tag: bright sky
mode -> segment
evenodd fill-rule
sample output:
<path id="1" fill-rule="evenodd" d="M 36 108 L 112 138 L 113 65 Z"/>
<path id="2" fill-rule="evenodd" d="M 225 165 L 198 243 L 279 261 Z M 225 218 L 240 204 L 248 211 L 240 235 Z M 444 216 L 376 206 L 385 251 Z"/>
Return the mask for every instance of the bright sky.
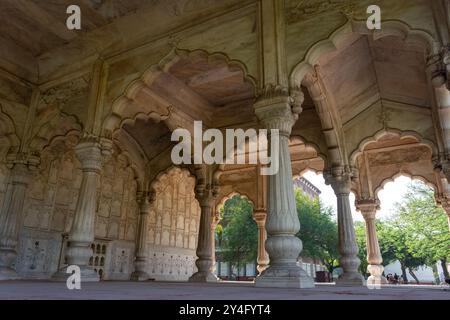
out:
<path id="1" fill-rule="evenodd" d="M 395 202 L 399 202 L 407 191 L 407 187 L 411 180 L 412 179 L 402 176 L 391 182 L 387 183 L 378 195 L 381 204 L 381 208 L 377 213 L 377 218 L 382 219 L 389 218 L 392 214 Z M 336 215 L 336 198 L 332 189 L 331 186 L 327 186 L 322 175 L 318 175 L 311 171 L 309 171 L 302 175 L 322 191 L 320 198 L 324 204 L 333 208 Z M 354 203 L 355 197 L 352 192 L 350 195 L 350 203 L 352 208 L 353 220 L 356 221 L 364 221 L 360 213 L 356 211 Z"/>

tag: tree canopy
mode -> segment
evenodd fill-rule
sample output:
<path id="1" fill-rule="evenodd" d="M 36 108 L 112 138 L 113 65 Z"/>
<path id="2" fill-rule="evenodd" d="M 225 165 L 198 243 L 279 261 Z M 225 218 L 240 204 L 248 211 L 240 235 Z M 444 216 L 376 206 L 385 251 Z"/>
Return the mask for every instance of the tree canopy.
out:
<path id="1" fill-rule="evenodd" d="M 338 256 L 338 244 L 337 225 L 332 213 L 332 209 L 324 206 L 317 197 L 312 199 L 298 188 L 295 192 L 297 211 L 301 226 L 299 233 L 296 235 L 303 241 L 303 250 L 301 255 L 322 261 L 330 272 L 337 266 Z"/>
<path id="2" fill-rule="evenodd" d="M 446 214 L 442 209 L 436 206 L 434 198 L 433 191 L 422 183 L 414 182 L 408 186 L 408 191 L 402 200 L 395 205 L 394 213 L 392 217 L 384 221 L 376 220 L 376 227 L 384 266 L 398 260 L 402 269 L 402 276 L 406 282 L 406 270 L 417 282 L 418 280 L 414 272 L 421 266 L 426 265 L 434 267 L 437 262 L 441 262 L 446 278 L 448 274 L 445 264 L 450 256 L 450 236 Z M 355 224 L 357 240 L 360 247 L 361 271 L 366 272 L 367 263 L 365 263 L 366 259 L 364 224 Z"/>
<path id="3" fill-rule="evenodd" d="M 258 233 L 256 224 L 253 220 L 253 206 L 248 200 L 238 195 L 237 195 L 226 201 L 221 210 L 222 219 L 216 229 L 217 248 L 220 252 L 222 261 L 230 262 L 233 266 L 239 267 L 238 269 L 248 263 L 255 262 L 257 257 Z"/>

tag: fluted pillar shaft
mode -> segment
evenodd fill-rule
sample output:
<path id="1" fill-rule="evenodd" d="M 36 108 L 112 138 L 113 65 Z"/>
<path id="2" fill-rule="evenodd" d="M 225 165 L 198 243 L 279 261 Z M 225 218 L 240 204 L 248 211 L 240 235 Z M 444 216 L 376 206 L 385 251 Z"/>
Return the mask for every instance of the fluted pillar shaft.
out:
<path id="1" fill-rule="evenodd" d="M 368 265 L 367 270 L 370 274 L 370 276 L 367 281 L 367 285 L 378 285 L 387 283 L 386 279 L 382 275 L 384 268 L 382 264 L 383 259 L 381 253 L 377 236 L 375 221 L 376 212 L 379 208 L 379 201 L 374 199 L 367 200 L 360 200 L 356 202 L 357 209 L 360 211 L 364 218 L 366 229 L 366 244 Z"/>
<path id="2" fill-rule="evenodd" d="M 95 217 L 97 201 L 97 192 L 99 180 L 105 155 L 109 152 L 103 148 L 96 138 L 81 140 L 81 141 L 75 148 L 75 152 L 81 163 L 82 171 L 82 180 L 71 229 L 68 235 L 68 246 L 65 254 L 68 265 L 76 265 L 81 268 L 81 281 L 99 281 L 99 277 L 89 264 L 89 260 L 93 253 L 91 247 L 91 245 L 95 238 Z M 58 280 L 62 280 L 68 276 L 63 269 L 60 273 L 55 274 L 54 278 Z"/>
<path id="3" fill-rule="evenodd" d="M 296 263 L 302 249 L 302 242 L 296 235 L 300 229 L 300 225 L 295 202 L 289 146 L 289 137 L 297 116 L 293 111 L 293 102 L 291 97 L 287 96 L 282 88 L 267 88 L 265 93 L 254 105 L 255 112 L 264 127 L 270 131 L 269 147 L 273 161 L 278 161 L 278 171 L 268 175 L 268 211 L 266 225 L 267 234 L 266 249 L 270 258 L 270 266 L 255 280 L 255 285 L 259 287 L 281 287 L 304 288 L 314 286 L 314 280 Z"/>
<path id="4" fill-rule="evenodd" d="M 258 242 L 257 265 L 257 269 L 260 275 L 268 267 L 269 263 L 269 257 L 267 252 L 265 248 L 265 242 L 267 238 L 267 232 L 265 228 L 267 213 L 264 211 L 254 211 L 253 218 L 257 225 L 258 229 Z"/>
<path id="5" fill-rule="evenodd" d="M 196 188 L 196 196 L 201 208 L 201 213 L 199 230 L 197 248 L 197 257 L 196 264 L 198 271 L 190 277 L 189 282 L 216 282 L 219 280 L 214 273 L 215 247 L 213 242 L 214 240 L 214 235 L 212 227 L 214 220 L 214 212 L 213 208 L 215 201 L 215 196 L 211 190 L 206 190 L 205 186 L 200 188 Z"/>
<path id="6" fill-rule="evenodd" d="M 7 280 L 18 279 L 19 277 L 13 267 L 15 261 L 17 256 L 17 248 L 18 240 L 22 219 L 23 206 L 28 182 L 28 177 L 29 173 L 26 165 L 21 163 L 14 164 L 10 172 L 10 179 L 7 186 L 0 213 L 0 280 Z"/>
<path id="7" fill-rule="evenodd" d="M 212 254 L 212 271 L 215 275 L 218 270 L 216 270 L 216 257 L 215 253 L 216 249 L 215 238 L 215 234 L 216 228 L 219 223 L 221 219 L 219 214 L 216 212 L 214 212 L 213 215 L 213 219 L 211 224 L 211 228 Z M 214 206 L 213 209 L 214 211 Z"/>
<path id="8" fill-rule="evenodd" d="M 337 198 L 338 238 L 338 248 L 340 255 L 339 263 L 343 270 L 343 273 L 337 281 L 337 284 L 344 285 L 361 285 L 365 282 L 358 270 L 360 263 L 358 256 L 359 249 L 357 244 L 353 222 L 349 197 L 351 190 L 351 185 L 353 174 L 348 168 L 336 167 L 328 171 L 325 176 L 327 183 L 331 185 Z"/>
<path id="9" fill-rule="evenodd" d="M 139 209 L 140 212 L 139 217 L 137 234 L 136 241 L 135 259 L 134 263 L 135 269 L 131 276 L 131 280 L 138 281 L 147 281 L 150 277 L 147 272 L 147 262 L 148 258 L 147 245 L 147 229 L 150 210 L 152 205 L 154 201 L 154 194 L 145 193 L 138 195 Z"/>

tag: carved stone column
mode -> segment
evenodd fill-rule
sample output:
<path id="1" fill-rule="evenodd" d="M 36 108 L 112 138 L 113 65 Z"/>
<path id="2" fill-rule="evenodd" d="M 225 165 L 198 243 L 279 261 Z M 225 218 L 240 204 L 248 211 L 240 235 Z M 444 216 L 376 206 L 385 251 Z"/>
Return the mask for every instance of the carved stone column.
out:
<path id="1" fill-rule="evenodd" d="M 196 253 L 198 257 L 196 264 L 198 271 L 189 278 L 189 282 L 215 282 L 219 281 L 214 272 L 215 249 L 214 242 L 214 234 L 212 229 L 214 218 L 214 208 L 216 193 L 210 186 L 201 185 L 196 187 L 196 197 L 199 202 L 201 209 L 201 213 L 197 249 Z"/>
<path id="2" fill-rule="evenodd" d="M 343 273 L 337 281 L 337 284 L 342 285 L 360 285 L 364 284 L 364 280 L 362 276 L 358 271 L 360 261 L 357 255 L 359 250 L 356 239 L 351 210 L 349 196 L 351 189 L 351 185 L 354 174 L 350 169 L 342 167 L 335 167 L 325 173 L 325 179 L 327 183 L 331 185 L 336 195 L 337 199 L 338 236 L 340 259 L 340 264 L 343 269 Z"/>
<path id="3" fill-rule="evenodd" d="M 18 279 L 19 277 L 13 267 L 15 261 L 17 256 L 17 246 L 19 239 L 19 233 L 21 228 L 23 209 L 26 191 L 30 177 L 30 173 L 29 169 L 33 169 L 37 166 L 38 160 L 32 163 L 25 159 L 23 155 L 14 155 L 15 159 L 9 165 L 10 169 L 10 175 L 0 213 L 0 280 L 9 280 Z"/>
<path id="4" fill-rule="evenodd" d="M 107 146 L 101 144 L 97 137 L 89 137 L 81 140 L 79 144 L 75 147 L 75 152 L 81 163 L 82 169 L 82 180 L 72 226 L 68 236 L 68 246 L 65 254 L 68 265 L 77 265 L 81 271 L 81 281 L 99 281 L 99 277 L 89 264 L 89 258 L 93 255 L 91 245 L 95 238 L 95 218 L 97 202 L 97 195 L 98 185 L 104 159 L 111 154 L 111 146 L 107 140 L 103 141 Z M 68 276 L 65 272 L 65 270 L 61 270 L 52 277 L 56 280 L 65 280 Z"/>
<path id="5" fill-rule="evenodd" d="M 300 229 L 300 225 L 297 213 L 294 193 L 289 145 L 289 138 L 292 127 L 300 112 L 299 107 L 303 100 L 294 106 L 294 99 L 287 94 L 287 90 L 279 87 L 267 87 L 264 93 L 256 102 L 254 106 L 256 115 L 266 129 L 278 130 L 280 136 L 273 143 L 269 141 L 270 152 L 275 154 L 275 161 L 278 161 L 278 172 L 268 176 L 268 209 L 266 227 L 268 237 L 266 241 L 265 246 L 270 258 L 270 266 L 255 280 L 255 285 L 259 287 L 279 287 L 302 288 L 314 287 L 314 282 L 302 268 L 296 263 L 302 249 L 302 242 L 296 235 Z M 301 97 L 301 92 L 297 92 L 297 97 Z M 277 146 L 279 151 L 277 156 Z"/>
<path id="6" fill-rule="evenodd" d="M 131 276 L 131 280 L 136 281 L 147 281 L 150 277 L 147 272 L 147 264 L 148 256 L 146 238 L 147 240 L 147 232 L 148 220 L 150 211 L 155 199 L 155 193 L 142 193 L 138 195 L 138 201 L 140 206 L 139 208 L 140 212 L 138 226 L 136 241 L 136 248 L 135 259 L 134 263 L 135 269 Z"/>
<path id="7" fill-rule="evenodd" d="M 221 220 L 220 215 L 218 212 L 214 212 L 213 215 L 213 219 L 211 225 L 211 231 L 212 251 L 212 271 L 215 275 L 216 273 L 216 264 L 215 247 L 215 234 L 216 228 L 220 221 Z M 216 207 L 213 207 L 213 211 L 214 209 Z"/>
<path id="8" fill-rule="evenodd" d="M 269 263 L 269 257 L 267 252 L 265 248 L 265 244 L 267 237 L 267 232 L 265 228 L 267 214 L 265 211 L 257 210 L 253 213 L 253 218 L 257 225 L 258 229 L 258 244 L 257 265 L 258 263 L 257 269 L 260 275 L 268 267 Z"/>
<path id="9" fill-rule="evenodd" d="M 379 208 L 379 199 L 369 199 L 367 200 L 360 200 L 356 202 L 356 206 L 363 216 L 366 224 L 366 239 L 367 257 L 368 265 L 367 270 L 371 275 L 367 281 L 367 285 L 373 285 L 386 284 L 387 282 L 386 278 L 382 275 L 384 268 L 381 261 L 383 261 L 376 232 L 375 219 L 376 213 Z"/>

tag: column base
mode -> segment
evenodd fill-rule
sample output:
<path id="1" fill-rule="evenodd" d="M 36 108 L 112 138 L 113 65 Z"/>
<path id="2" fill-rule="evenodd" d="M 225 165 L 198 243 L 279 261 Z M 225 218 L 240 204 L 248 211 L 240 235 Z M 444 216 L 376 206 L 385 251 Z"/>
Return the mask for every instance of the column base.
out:
<path id="1" fill-rule="evenodd" d="M 197 282 L 210 283 L 219 282 L 219 278 L 214 274 L 210 272 L 196 272 L 196 273 L 192 275 L 189 279 L 189 282 Z"/>
<path id="2" fill-rule="evenodd" d="M 15 280 L 17 280 L 21 278 L 14 269 L 6 267 L 0 267 L 0 281 Z"/>
<path id="3" fill-rule="evenodd" d="M 367 270 L 371 275 L 367 280 L 367 285 L 376 286 L 374 285 L 388 284 L 387 279 L 383 276 L 382 276 L 384 269 L 385 268 L 381 265 L 368 265 Z"/>
<path id="4" fill-rule="evenodd" d="M 315 287 L 314 281 L 301 267 L 296 265 L 294 266 L 282 266 L 270 266 L 259 276 L 255 280 L 255 287 L 287 288 L 311 288 Z"/>
<path id="5" fill-rule="evenodd" d="M 384 284 L 388 284 L 388 283 L 387 279 L 383 276 L 374 276 L 372 275 L 368 277 L 367 281 L 367 285 L 373 285 Z"/>
<path id="6" fill-rule="evenodd" d="M 81 275 L 81 283 L 86 282 L 99 282 L 100 280 L 99 276 L 98 275 L 92 268 L 86 266 L 82 266 L 80 267 Z M 54 274 L 51 279 L 53 281 L 58 281 L 65 282 L 71 275 L 71 273 L 67 273 L 67 267 L 64 267 Z"/>
<path id="7" fill-rule="evenodd" d="M 351 272 L 349 273 L 345 273 L 340 276 L 336 281 L 336 285 L 339 286 L 364 286 L 365 282 L 364 278 L 360 273 L 356 272 Z"/>
<path id="8" fill-rule="evenodd" d="M 259 276 L 270 266 L 266 265 L 258 265 L 257 268 L 258 272 L 258 276 Z"/>
<path id="9" fill-rule="evenodd" d="M 145 281 L 152 280 L 148 274 L 146 272 L 142 271 L 136 271 L 131 274 L 131 278 L 129 278 L 133 281 Z"/>

